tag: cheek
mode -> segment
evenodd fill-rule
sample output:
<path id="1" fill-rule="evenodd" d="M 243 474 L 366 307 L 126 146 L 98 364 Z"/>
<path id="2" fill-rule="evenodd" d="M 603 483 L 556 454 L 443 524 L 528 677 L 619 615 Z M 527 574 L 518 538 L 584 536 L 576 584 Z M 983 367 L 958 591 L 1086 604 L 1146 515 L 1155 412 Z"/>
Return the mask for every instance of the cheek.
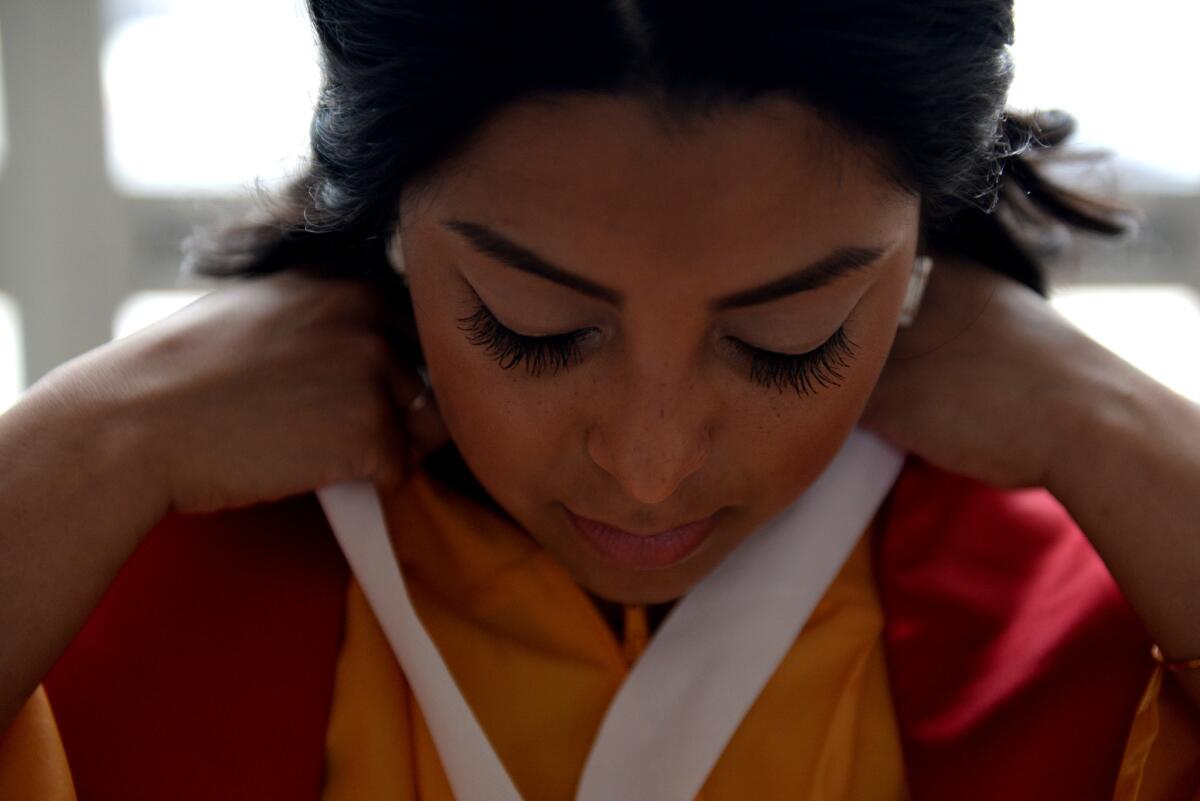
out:
<path id="1" fill-rule="evenodd" d="M 835 456 L 839 447 L 857 423 L 879 378 L 895 335 L 895 320 L 902 292 L 901 282 L 891 275 L 867 293 L 854 311 L 852 324 L 847 326 L 847 333 L 858 347 L 840 386 L 822 388 L 808 397 L 789 392 L 781 394 L 749 385 L 739 405 L 740 434 L 730 438 L 734 455 L 730 459 L 754 478 L 747 485 L 760 494 L 758 501 L 767 506 L 783 506 L 806 488 Z"/>
<path id="2" fill-rule="evenodd" d="M 720 459 L 730 487 L 737 487 L 741 494 L 740 501 L 762 512 L 777 511 L 790 502 L 812 483 L 834 456 L 860 416 L 859 382 L 848 379 L 842 386 L 827 388 L 812 396 L 779 395 L 774 391 L 757 390 L 762 396 L 756 401 L 747 399 L 736 417 L 738 422 L 726 431 L 720 451 L 713 456 Z M 862 365 L 856 360 L 856 370 Z"/>
<path id="3" fill-rule="evenodd" d="M 457 296 L 443 287 L 434 287 L 432 292 L 423 293 L 416 308 L 417 323 L 431 381 L 445 426 L 462 456 L 481 483 L 496 498 L 511 505 L 524 488 L 545 486 L 538 476 L 551 469 L 564 452 L 565 410 L 573 408 L 570 395 L 565 395 L 559 381 L 528 381 L 523 363 L 504 371 L 483 348 L 472 345 L 455 325 L 469 312 L 448 299 Z"/>
<path id="4" fill-rule="evenodd" d="M 522 450 L 537 441 L 528 435 L 530 430 L 525 419 L 528 412 L 508 386 L 507 375 L 463 340 L 459 331 L 444 328 L 428 336 L 422 342 L 439 409 L 449 433 L 472 468 L 480 461 L 510 461 L 515 465 L 521 463 Z"/>

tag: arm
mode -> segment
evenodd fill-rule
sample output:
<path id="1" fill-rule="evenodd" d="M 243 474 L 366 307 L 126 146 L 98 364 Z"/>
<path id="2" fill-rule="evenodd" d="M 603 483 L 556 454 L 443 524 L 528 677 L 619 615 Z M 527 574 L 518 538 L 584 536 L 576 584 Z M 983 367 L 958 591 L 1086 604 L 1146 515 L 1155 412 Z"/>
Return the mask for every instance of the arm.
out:
<path id="1" fill-rule="evenodd" d="M 113 579 L 147 532 L 169 509 L 169 499 L 149 474 L 135 408 L 115 398 L 87 392 L 63 372 L 54 371 L 28 391 L 18 403 L 0 416 L 0 563 L 0 727 L 3 731 L 85 622 Z M 96 351 L 81 358 L 95 358 Z"/>
<path id="2" fill-rule="evenodd" d="M 1200 658 L 1200 407 L 1166 389 L 1098 346 L 1089 354 L 1081 354 L 1080 389 L 1063 397 L 1066 404 L 1056 417 L 1063 422 L 1061 455 L 1052 464 L 1047 485 L 1080 525 L 1167 659 Z M 1176 675 L 1193 700 L 1200 706 L 1200 671 L 1185 671 Z"/>

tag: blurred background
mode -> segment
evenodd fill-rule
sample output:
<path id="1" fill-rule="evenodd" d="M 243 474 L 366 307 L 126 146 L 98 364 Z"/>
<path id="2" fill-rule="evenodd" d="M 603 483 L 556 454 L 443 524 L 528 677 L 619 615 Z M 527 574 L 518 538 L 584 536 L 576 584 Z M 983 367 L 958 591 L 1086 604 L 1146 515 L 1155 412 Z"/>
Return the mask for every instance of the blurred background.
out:
<path id="1" fill-rule="evenodd" d="M 234 218 L 249 206 L 255 184 L 269 188 L 297 169 L 306 151 L 307 125 L 319 80 L 314 41 L 300 0 L 0 0 L 0 411 L 51 368 L 112 338 L 149 324 L 212 289 L 179 279 L 180 241 L 196 227 Z M 1079 149 L 1113 151 L 1105 162 L 1062 166 L 1055 176 L 1072 185 L 1137 206 L 1146 215 L 1139 236 L 1118 244 L 1083 236 L 1057 266 L 1053 300 L 1062 312 L 1114 351 L 1192 399 L 1200 401 L 1200 109 L 1195 101 L 1200 68 L 1193 33 L 1200 28 L 1200 3 L 1175 0 L 1017 0 L 1016 77 L 1009 104 L 1016 109 L 1063 108 L 1077 117 Z"/>

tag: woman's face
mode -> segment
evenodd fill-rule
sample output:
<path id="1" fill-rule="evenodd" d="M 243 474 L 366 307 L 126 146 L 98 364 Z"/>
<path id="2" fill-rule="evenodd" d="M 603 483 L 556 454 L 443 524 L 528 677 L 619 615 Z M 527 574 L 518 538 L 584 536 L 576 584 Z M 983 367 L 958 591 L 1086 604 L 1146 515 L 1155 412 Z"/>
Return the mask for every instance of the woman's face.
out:
<path id="1" fill-rule="evenodd" d="M 642 102 L 629 97 L 572 97 L 557 105 L 520 103 L 493 119 L 464 154 L 403 204 L 403 235 L 392 243 L 403 251 L 422 348 L 444 422 L 467 464 L 490 495 L 585 587 L 600 597 L 626 603 L 655 603 L 678 598 L 705 576 L 748 535 L 795 500 L 830 462 L 864 408 L 890 348 L 917 244 L 919 199 L 887 186 L 871 160 L 802 105 L 778 97 L 724 111 L 668 134 Z M 714 516 L 708 535 L 697 539 L 698 526 L 658 538 L 584 534 L 573 520 L 575 514 L 642 536 Z M 526 352 L 503 329 L 528 337 L 557 337 Z"/>

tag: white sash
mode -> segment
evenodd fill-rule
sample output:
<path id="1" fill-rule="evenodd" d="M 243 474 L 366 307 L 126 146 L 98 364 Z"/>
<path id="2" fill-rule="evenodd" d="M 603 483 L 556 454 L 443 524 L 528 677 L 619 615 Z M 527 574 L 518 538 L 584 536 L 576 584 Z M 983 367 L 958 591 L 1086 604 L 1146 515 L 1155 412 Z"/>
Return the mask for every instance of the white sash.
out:
<path id="1" fill-rule="evenodd" d="M 752 535 L 675 605 L 627 676 L 610 705 L 585 763 L 575 801 L 692 801 L 744 717 L 788 651 L 894 483 L 903 463 L 903 454 L 870 433 L 855 428 L 833 461 L 805 493 Z M 323 488 L 316 492 L 332 529 L 419 702 L 457 801 L 523 801 L 411 604 L 389 537 L 378 496 L 372 483 L 359 480 Z"/>

